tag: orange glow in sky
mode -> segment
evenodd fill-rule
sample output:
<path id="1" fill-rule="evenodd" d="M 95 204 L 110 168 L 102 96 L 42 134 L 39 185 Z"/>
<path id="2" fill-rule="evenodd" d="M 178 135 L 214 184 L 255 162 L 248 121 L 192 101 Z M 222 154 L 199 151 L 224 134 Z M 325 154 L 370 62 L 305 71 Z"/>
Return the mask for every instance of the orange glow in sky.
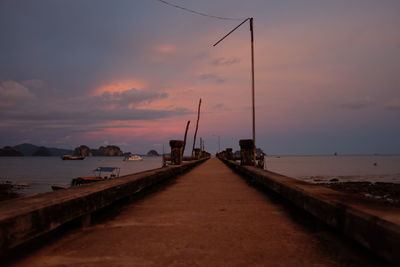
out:
<path id="1" fill-rule="evenodd" d="M 129 78 L 130 79 L 126 79 L 114 81 L 106 84 L 94 89 L 93 91 L 93 95 L 97 95 L 97 96 L 101 95 L 106 92 L 113 93 L 120 93 L 124 91 L 129 90 L 133 88 L 138 89 L 143 89 L 148 85 L 145 81 L 141 79 L 137 79 Z"/>

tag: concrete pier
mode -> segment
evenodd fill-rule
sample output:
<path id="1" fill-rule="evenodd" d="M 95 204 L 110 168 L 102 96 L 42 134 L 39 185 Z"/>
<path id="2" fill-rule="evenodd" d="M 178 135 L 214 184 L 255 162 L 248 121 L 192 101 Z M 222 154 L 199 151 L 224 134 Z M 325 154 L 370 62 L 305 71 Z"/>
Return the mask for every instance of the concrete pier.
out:
<path id="1" fill-rule="evenodd" d="M 302 214 L 298 215 L 296 211 L 250 186 L 239 176 L 217 159 L 211 159 L 175 180 L 158 192 L 125 206 L 117 216 L 101 224 L 96 224 L 72 233 L 27 255 L 22 255 L 16 266 L 196 266 L 373 266 L 379 264 L 374 258 L 369 258 L 363 249 L 352 246 L 311 219 L 304 219 Z"/>

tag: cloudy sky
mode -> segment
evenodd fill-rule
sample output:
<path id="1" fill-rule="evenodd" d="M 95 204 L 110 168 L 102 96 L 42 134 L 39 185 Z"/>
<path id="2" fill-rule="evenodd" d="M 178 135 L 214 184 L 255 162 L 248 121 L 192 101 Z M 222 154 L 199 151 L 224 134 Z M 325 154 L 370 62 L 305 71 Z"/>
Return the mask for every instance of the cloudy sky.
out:
<path id="1" fill-rule="evenodd" d="M 207 150 L 214 152 L 218 149 L 218 135 L 222 146 L 238 149 L 238 139 L 251 138 L 250 34 L 248 24 L 244 25 L 216 47 L 211 47 L 220 37 L 239 24 L 241 20 L 223 20 L 200 16 L 167 5 L 157 0 L 1 0 L 0 5 L 0 146 L 24 143 L 69 148 L 84 144 L 94 148 L 106 144 L 117 144 L 125 151 L 143 153 L 153 148 L 161 151 L 163 143 L 167 149 L 169 139 L 182 139 L 187 120 L 192 120 L 189 135 L 191 148 L 199 97 L 203 100 L 199 134 L 205 141 Z M 396 0 L 247 0 L 169 0 L 169 2 L 212 15 L 236 18 L 254 17 L 255 28 L 256 86 L 256 145 L 269 154 L 394 153 L 400 153 L 400 2 Z"/>

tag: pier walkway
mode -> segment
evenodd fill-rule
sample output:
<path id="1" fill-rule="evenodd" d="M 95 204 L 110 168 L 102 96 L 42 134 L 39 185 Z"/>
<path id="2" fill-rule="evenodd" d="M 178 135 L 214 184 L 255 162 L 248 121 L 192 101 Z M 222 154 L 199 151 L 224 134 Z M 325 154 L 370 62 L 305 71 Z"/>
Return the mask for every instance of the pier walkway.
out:
<path id="1" fill-rule="evenodd" d="M 17 266 L 238 266 L 369 266 L 375 262 L 364 255 L 365 251 L 351 245 L 326 229 L 311 218 L 297 213 L 287 205 L 250 186 L 246 182 L 217 159 L 213 158 L 178 178 L 156 192 L 124 206 L 116 216 L 108 220 L 68 234 L 55 241 L 44 246 L 16 263 Z"/>

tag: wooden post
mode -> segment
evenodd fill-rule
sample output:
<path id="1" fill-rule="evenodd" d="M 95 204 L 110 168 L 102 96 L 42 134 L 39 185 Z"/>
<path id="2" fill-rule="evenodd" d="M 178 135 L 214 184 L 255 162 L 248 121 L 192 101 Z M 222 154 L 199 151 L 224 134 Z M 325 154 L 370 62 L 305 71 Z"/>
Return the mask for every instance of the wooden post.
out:
<path id="1" fill-rule="evenodd" d="M 226 151 L 226 159 L 229 160 L 233 160 L 233 151 L 232 153 L 233 149 L 231 148 L 227 148 Z"/>
<path id="2" fill-rule="evenodd" d="M 199 148 L 195 148 L 194 151 L 194 159 L 199 160 L 200 158 L 200 149 Z"/>
<path id="3" fill-rule="evenodd" d="M 241 165 L 247 165 L 254 166 L 255 164 L 254 156 L 255 154 L 255 147 L 252 139 L 243 139 L 239 141 L 240 149 L 241 161 Z"/>
<path id="4" fill-rule="evenodd" d="M 200 97 L 198 108 L 198 115 L 196 125 L 195 131 L 193 144 L 192 151 L 192 155 L 193 157 L 195 147 L 197 134 L 199 122 L 200 116 L 200 115 L 201 99 Z"/>
<path id="5" fill-rule="evenodd" d="M 182 162 L 183 157 L 182 154 L 183 145 L 184 141 L 180 140 L 170 140 L 171 154 L 171 164 L 174 165 L 180 165 Z"/>
<path id="6" fill-rule="evenodd" d="M 204 156 L 204 151 L 203 142 L 204 142 L 202 138 L 200 136 L 200 158 L 203 158 Z"/>
<path id="7" fill-rule="evenodd" d="M 165 156 L 164 143 L 162 146 L 162 167 L 166 167 L 167 166 Z"/>
<path id="8" fill-rule="evenodd" d="M 256 158 L 257 162 L 256 167 L 263 169 L 264 169 L 265 161 L 265 157 L 264 153 L 262 153 L 257 157 Z"/>
<path id="9" fill-rule="evenodd" d="M 182 157 L 184 154 L 185 148 L 186 146 L 187 134 L 189 127 L 190 123 L 190 119 L 187 123 L 184 137 L 184 142 L 182 152 Z"/>

